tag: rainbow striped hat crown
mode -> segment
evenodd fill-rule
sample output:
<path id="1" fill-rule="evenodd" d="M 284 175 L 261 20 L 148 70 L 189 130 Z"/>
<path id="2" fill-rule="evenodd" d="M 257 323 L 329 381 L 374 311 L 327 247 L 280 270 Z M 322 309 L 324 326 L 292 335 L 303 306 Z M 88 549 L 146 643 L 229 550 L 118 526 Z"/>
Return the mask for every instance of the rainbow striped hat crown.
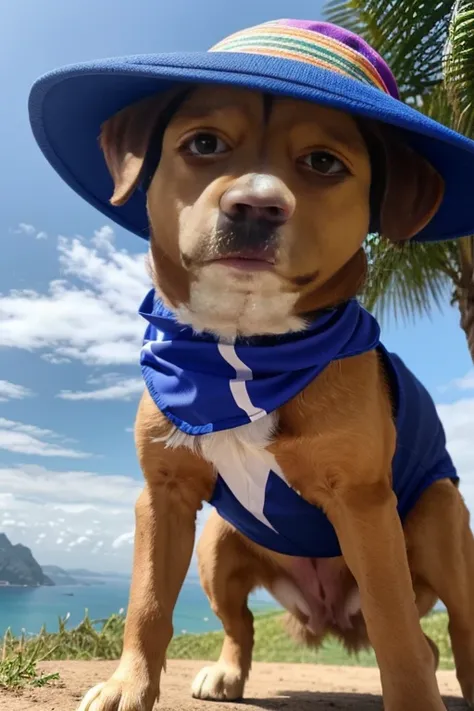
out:
<path id="1" fill-rule="evenodd" d="M 427 226 L 414 237 L 413 241 L 434 241 L 459 237 L 474 233 L 474 202 L 471 197 L 474 180 L 474 142 L 437 123 L 400 100 L 396 82 L 387 64 L 379 54 L 357 35 L 329 23 L 287 19 L 269 22 L 237 32 L 217 43 L 209 51 L 166 53 L 121 57 L 71 65 L 48 73 L 36 81 L 30 93 L 29 112 L 33 133 L 46 158 L 62 178 L 83 198 L 113 221 L 144 238 L 149 236 L 145 192 L 137 190 L 123 206 L 112 206 L 109 201 L 113 187 L 98 140 L 103 122 L 125 107 L 146 97 L 163 92 L 179 83 L 224 84 L 321 104 L 363 118 L 367 118 L 399 128 L 412 148 L 427 159 L 441 175 L 445 184 L 444 198 L 436 214 Z"/>
<path id="2" fill-rule="evenodd" d="M 210 52 L 226 52 L 255 54 L 302 62 L 324 69 L 335 72 L 386 92 L 395 98 L 400 98 L 395 78 L 383 58 L 361 38 L 353 33 L 330 23 L 284 19 L 269 22 L 243 30 L 229 36 L 212 47 Z"/>

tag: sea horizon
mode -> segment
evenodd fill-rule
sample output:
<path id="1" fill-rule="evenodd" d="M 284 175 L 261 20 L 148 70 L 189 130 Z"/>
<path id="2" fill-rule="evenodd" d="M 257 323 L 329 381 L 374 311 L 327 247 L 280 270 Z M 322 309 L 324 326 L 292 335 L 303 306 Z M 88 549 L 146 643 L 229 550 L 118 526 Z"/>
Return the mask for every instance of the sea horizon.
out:
<path id="1" fill-rule="evenodd" d="M 79 624 L 87 611 L 91 620 L 98 621 L 105 620 L 113 614 L 124 613 L 128 605 L 130 579 L 123 575 L 119 577 L 103 577 L 75 585 L 61 585 L 30 587 L 8 586 L 0 587 L 0 635 L 3 636 L 8 628 L 17 636 L 23 633 L 29 636 L 38 634 L 44 625 L 49 633 L 58 631 L 59 618 L 68 618 L 67 627 L 72 628 Z M 177 602 L 173 618 L 175 635 L 190 633 L 197 634 L 221 629 L 222 625 L 211 609 L 197 577 L 189 576 L 184 584 Z M 254 612 L 279 609 L 279 605 L 264 591 L 259 591 L 250 596 L 249 605 Z"/>
<path id="2" fill-rule="evenodd" d="M 67 618 L 67 627 L 71 629 L 79 624 L 87 613 L 91 620 L 98 622 L 108 619 L 112 614 L 125 613 L 128 604 L 131 576 L 124 573 L 97 573 L 93 571 L 85 571 L 89 576 L 79 578 L 76 585 L 63 585 L 28 587 L 10 585 L 0 587 L 0 634 L 2 638 L 8 628 L 17 636 L 23 634 L 30 636 L 37 635 L 44 626 L 48 632 L 56 632 L 59 627 L 59 619 Z M 221 622 L 212 611 L 197 575 L 191 573 L 186 579 L 180 594 L 174 611 L 173 622 L 175 636 L 183 634 L 198 634 L 222 629 Z M 266 590 L 261 589 L 249 596 L 249 606 L 255 614 L 282 609 Z M 435 607 L 436 612 L 446 610 L 443 604 L 439 602 Z"/>

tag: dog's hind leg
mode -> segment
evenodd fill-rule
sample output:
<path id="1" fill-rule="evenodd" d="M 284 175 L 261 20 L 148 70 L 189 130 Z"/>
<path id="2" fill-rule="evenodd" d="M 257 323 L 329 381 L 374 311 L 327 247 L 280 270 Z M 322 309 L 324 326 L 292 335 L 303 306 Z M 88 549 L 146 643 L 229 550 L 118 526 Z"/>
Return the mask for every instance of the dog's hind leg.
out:
<path id="1" fill-rule="evenodd" d="M 449 619 L 449 630 L 458 678 L 465 700 L 474 707 L 474 538 L 469 525 L 469 513 L 459 492 L 450 480 L 443 480 L 435 483 L 424 493 L 406 521 L 405 529 L 410 566 L 415 586 L 418 580 L 429 586 L 447 608 Z"/>
<path id="2" fill-rule="evenodd" d="M 202 585 L 209 599 L 212 608 L 223 624 L 225 637 L 219 660 L 215 665 L 205 667 L 199 672 L 192 685 L 192 695 L 196 698 L 212 700 L 236 700 L 242 698 L 245 684 L 250 670 L 253 646 L 253 617 L 247 605 L 248 595 L 257 583 L 257 570 L 258 562 L 237 532 L 213 511 L 206 525 L 198 546 L 199 571 Z"/>

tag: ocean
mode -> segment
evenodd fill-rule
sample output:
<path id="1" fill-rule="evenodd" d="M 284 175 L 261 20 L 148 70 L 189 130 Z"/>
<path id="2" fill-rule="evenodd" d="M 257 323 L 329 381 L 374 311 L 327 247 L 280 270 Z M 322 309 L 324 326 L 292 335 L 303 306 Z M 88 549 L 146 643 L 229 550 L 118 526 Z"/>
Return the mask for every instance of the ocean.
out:
<path id="1" fill-rule="evenodd" d="M 58 616 L 63 617 L 69 614 L 68 627 L 76 626 L 83 618 L 86 608 L 92 620 L 108 618 L 112 614 L 126 609 L 128 602 L 129 582 L 125 580 L 107 580 L 102 584 L 83 586 L 62 586 L 31 588 L 13 587 L 0 587 L 0 636 L 4 634 L 7 628 L 11 628 L 14 634 L 19 635 L 24 630 L 26 634 L 37 634 L 44 623 L 48 631 L 55 632 L 58 628 Z M 221 629 L 221 623 L 211 610 L 206 597 L 197 580 L 188 580 L 183 587 L 175 609 L 174 620 L 175 634 L 188 633 L 199 633 Z M 258 594 L 251 596 L 250 607 L 256 612 L 277 608 L 276 604 L 262 594 Z"/>
<path id="2" fill-rule="evenodd" d="M 64 617 L 69 614 L 68 625 L 69 629 L 77 624 L 83 619 L 86 608 L 92 620 L 104 619 L 127 608 L 129 589 L 129 582 L 125 580 L 106 580 L 102 585 L 92 584 L 85 586 L 62 586 L 33 588 L 11 587 L 0 587 L 0 636 L 10 627 L 15 635 L 20 635 L 23 630 L 29 635 L 38 633 L 44 623 L 48 631 L 53 632 L 58 629 L 58 616 Z M 175 635 L 186 633 L 200 633 L 221 629 L 221 624 L 210 608 L 207 600 L 197 580 L 186 580 L 176 606 L 173 620 Z M 278 604 L 262 591 L 251 596 L 249 604 L 252 610 L 257 613 L 279 608 Z M 445 610 L 444 606 L 438 603 L 436 610 Z"/>

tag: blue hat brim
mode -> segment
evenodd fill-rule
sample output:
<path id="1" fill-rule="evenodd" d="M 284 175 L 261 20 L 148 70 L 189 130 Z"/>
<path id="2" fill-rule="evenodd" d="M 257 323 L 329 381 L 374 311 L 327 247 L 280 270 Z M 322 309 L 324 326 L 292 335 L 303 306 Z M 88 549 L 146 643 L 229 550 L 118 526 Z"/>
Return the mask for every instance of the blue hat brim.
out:
<path id="1" fill-rule="evenodd" d="M 276 94 L 317 103 L 394 126 L 403 130 L 410 145 L 436 168 L 445 181 L 446 190 L 440 209 L 430 223 L 415 237 L 414 241 L 436 241 L 456 238 L 474 233 L 474 142 L 434 121 L 412 108 L 377 89 L 334 72 L 292 60 L 249 54 L 221 52 L 200 53 L 171 53 L 115 58 L 69 66 L 49 73 L 37 80 L 31 90 L 29 101 L 30 122 L 36 140 L 46 158 L 66 183 L 88 202 L 117 224 L 145 239 L 149 238 L 145 194 L 137 190 L 125 205 L 118 207 L 110 205 L 113 186 L 98 141 L 102 123 L 124 107 L 145 97 L 168 89 L 178 82 L 224 84 Z"/>

